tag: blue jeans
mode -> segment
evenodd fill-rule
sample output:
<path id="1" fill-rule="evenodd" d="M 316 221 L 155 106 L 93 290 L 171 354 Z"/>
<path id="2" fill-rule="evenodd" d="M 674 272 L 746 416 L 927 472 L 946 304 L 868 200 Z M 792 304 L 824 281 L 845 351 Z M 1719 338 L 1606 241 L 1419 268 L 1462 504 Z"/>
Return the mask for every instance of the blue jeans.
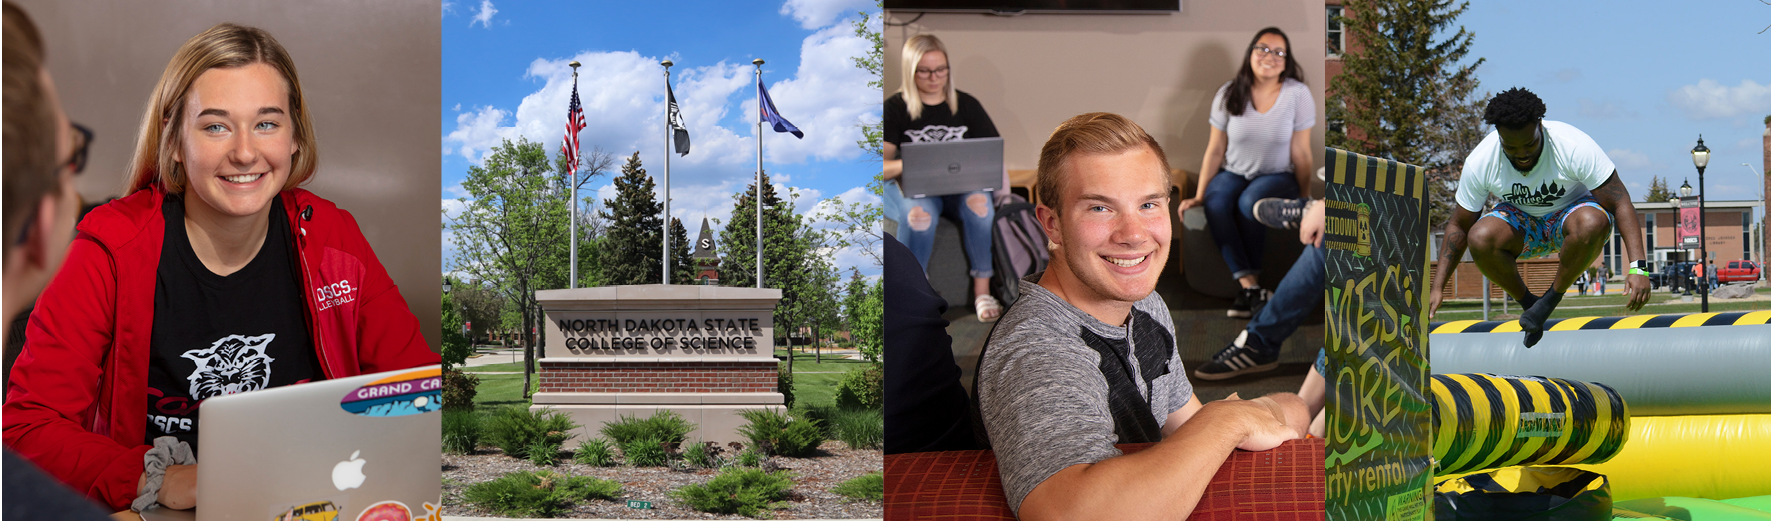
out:
<path id="1" fill-rule="evenodd" d="M 1325 256 L 1322 248 L 1311 245 L 1305 247 L 1296 262 L 1286 274 L 1268 302 L 1251 320 L 1246 328 L 1248 335 L 1245 342 L 1249 347 L 1268 353 L 1276 353 L 1285 339 L 1295 332 L 1301 322 L 1314 310 L 1321 309 L 1321 303 L 1325 290 Z"/>
<path id="2" fill-rule="evenodd" d="M 936 227 L 943 213 L 961 222 L 963 227 L 962 242 L 970 266 L 969 275 L 974 278 L 987 278 L 993 276 L 992 243 L 992 229 L 994 217 L 994 203 L 991 193 L 983 191 L 934 197 L 906 198 L 895 181 L 886 181 L 883 200 L 884 215 L 899 223 L 897 237 L 912 252 L 926 273 L 932 252 L 936 234 Z M 930 224 L 922 231 L 910 225 L 909 216 L 911 209 L 921 207 L 930 217 Z M 981 216 L 974 213 L 965 205 L 965 198 L 978 193 L 987 199 L 987 211 Z"/>
<path id="3" fill-rule="evenodd" d="M 1203 197 L 1210 232 L 1234 278 L 1258 274 L 1264 249 L 1266 228 L 1254 219 L 1253 208 L 1256 201 L 1268 197 L 1297 198 L 1300 191 L 1295 177 L 1287 173 L 1261 175 L 1250 179 L 1228 171 L 1221 171 L 1210 180 Z"/>

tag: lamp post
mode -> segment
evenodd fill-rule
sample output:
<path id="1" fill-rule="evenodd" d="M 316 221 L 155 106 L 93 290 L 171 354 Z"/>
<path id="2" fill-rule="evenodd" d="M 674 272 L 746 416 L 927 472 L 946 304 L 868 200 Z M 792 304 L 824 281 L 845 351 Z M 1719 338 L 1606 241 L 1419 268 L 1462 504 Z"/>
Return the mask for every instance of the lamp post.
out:
<path id="1" fill-rule="evenodd" d="M 1684 260 L 1683 220 L 1682 203 L 1683 199 L 1690 196 L 1691 188 L 1687 180 L 1679 189 L 1679 195 L 1669 199 L 1675 211 L 1675 250 L 1678 260 L 1671 264 L 1676 267 L 1676 262 Z M 1671 276 L 1665 283 L 1673 288 L 1676 293 L 1683 289 L 1683 296 L 1689 297 L 1689 284 L 1684 283 L 1687 273 L 1682 273 L 1675 270 L 1667 274 Z"/>
<path id="2" fill-rule="evenodd" d="M 1707 274 L 1707 269 L 1704 264 L 1708 256 L 1706 237 L 1704 209 L 1704 172 L 1709 160 L 1709 149 L 1704 145 L 1700 134 L 1697 145 L 1692 150 L 1693 161 L 1699 175 L 1698 224 L 1700 235 L 1698 269 Z M 1708 284 L 1699 290 L 1702 297 L 1702 312 L 1708 313 Z"/>
<path id="3" fill-rule="evenodd" d="M 1765 207 L 1765 195 L 1763 186 L 1761 186 L 1761 196 L 1759 199 L 1759 204 L 1760 220 L 1755 222 L 1752 231 L 1753 237 L 1749 238 L 1747 244 L 1757 244 L 1755 251 L 1761 272 L 1763 271 L 1764 257 L 1764 247 L 1765 248 L 1763 228 Z M 1755 175 L 1759 175 L 1749 164 L 1744 162 L 1739 164 L 1747 169 Z"/>
<path id="4" fill-rule="evenodd" d="M 452 282 L 449 277 L 445 277 L 442 286 L 442 291 L 446 294 L 451 292 L 452 286 Z"/>

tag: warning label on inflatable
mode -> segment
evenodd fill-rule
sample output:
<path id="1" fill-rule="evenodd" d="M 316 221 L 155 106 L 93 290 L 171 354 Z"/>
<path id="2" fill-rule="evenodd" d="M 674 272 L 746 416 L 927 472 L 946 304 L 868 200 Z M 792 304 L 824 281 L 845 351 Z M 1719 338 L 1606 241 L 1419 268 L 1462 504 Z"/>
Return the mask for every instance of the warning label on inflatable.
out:
<path id="1" fill-rule="evenodd" d="M 1425 173 L 1418 167 L 1330 148 L 1327 152 L 1326 251 L 1327 354 L 1326 507 L 1328 520 L 1384 519 L 1406 521 L 1430 519 L 1432 412 L 1428 397 L 1427 324 L 1424 320 L 1424 290 L 1429 284 Z"/>

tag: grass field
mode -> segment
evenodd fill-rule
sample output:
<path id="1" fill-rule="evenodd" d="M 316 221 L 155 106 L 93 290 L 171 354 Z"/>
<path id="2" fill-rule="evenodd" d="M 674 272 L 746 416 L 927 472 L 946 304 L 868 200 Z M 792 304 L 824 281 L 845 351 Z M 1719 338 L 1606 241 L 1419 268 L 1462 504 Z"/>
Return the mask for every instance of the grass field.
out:
<path id="1" fill-rule="evenodd" d="M 796 353 L 794 357 L 795 382 L 794 387 L 796 399 L 809 404 L 820 404 L 833 405 L 836 388 L 845 374 L 851 370 L 864 368 L 869 364 L 865 361 L 840 358 L 828 354 L 824 355 L 822 363 L 818 363 L 815 353 Z M 465 368 L 469 372 L 516 372 L 520 374 L 476 374 L 480 381 L 474 401 L 478 410 L 487 411 L 511 405 L 527 405 L 528 401 L 522 398 L 522 363 L 507 363 Z M 785 351 L 776 351 L 777 355 L 785 356 Z"/>
<path id="2" fill-rule="evenodd" d="M 1566 295 L 1550 318 L 1570 318 L 1592 316 L 1622 316 L 1636 314 L 1664 314 L 1695 313 L 1701 310 L 1701 299 L 1695 295 L 1691 303 L 1682 303 L 1680 295 L 1667 292 L 1652 292 L 1648 305 L 1633 314 L 1624 307 L 1628 300 L 1621 293 L 1615 291 L 1603 296 L 1579 296 L 1573 293 Z M 1473 299 L 1449 301 L 1443 303 L 1433 321 L 1473 320 L 1482 318 L 1482 301 Z M 1711 298 L 1709 307 L 1711 312 L 1729 312 L 1771 310 L 1771 300 L 1748 301 L 1716 299 Z M 1509 320 L 1517 318 L 1520 310 L 1516 303 L 1510 303 L 1506 313 L 1502 313 L 1499 300 L 1492 302 L 1490 320 Z M 1756 293 L 1760 295 L 1771 295 L 1771 288 L 1757 288 Z"/>

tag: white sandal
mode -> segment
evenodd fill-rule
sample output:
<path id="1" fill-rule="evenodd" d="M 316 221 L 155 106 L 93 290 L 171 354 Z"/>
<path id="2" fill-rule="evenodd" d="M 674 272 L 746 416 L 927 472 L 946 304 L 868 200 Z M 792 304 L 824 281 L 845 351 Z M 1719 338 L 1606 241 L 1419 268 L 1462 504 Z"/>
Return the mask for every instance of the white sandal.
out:
<path id="1" fill-rule="evenodd" d="M 991 295 L 986 294 L 984 295 L 978 295 L 974 301 L 974 305 L 979 321 L 986 323 L 994 322 L 1001 317 L 1004 309 L 1000 302 Z M 989 318 L 986 318 L 986 313 L 993 312 Z"/>

